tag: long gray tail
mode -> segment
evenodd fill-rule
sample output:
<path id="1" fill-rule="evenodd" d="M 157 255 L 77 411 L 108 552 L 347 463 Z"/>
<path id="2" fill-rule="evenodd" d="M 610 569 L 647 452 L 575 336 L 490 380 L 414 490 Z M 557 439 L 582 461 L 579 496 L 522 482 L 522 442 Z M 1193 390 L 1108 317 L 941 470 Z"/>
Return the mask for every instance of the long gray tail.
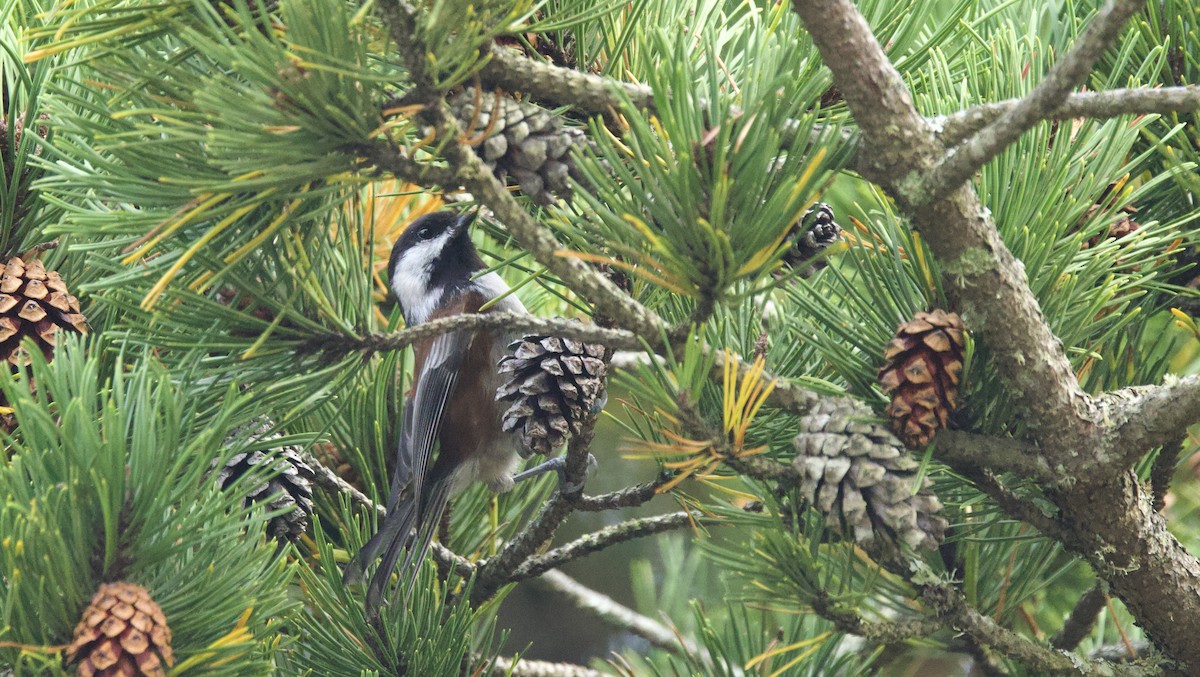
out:
<path id="1" fill-rule="evenodd" d="M 377 618 L 394 569 L 402 553 L 406 553 L 399 573 L 403 599 L 407 601 L 418 569 L 424 558 L 448 502 L 450 482 L 442 480 L 424 487 L 423 496 L 403 499 L 389 509 L 378 531 L 347 566 L 342 582 L 349 584 L 361 582 L 367 567 L 383 552 L 381 564 L 371 578 L 366 595 L 365 610 L 367 619 Z"/>

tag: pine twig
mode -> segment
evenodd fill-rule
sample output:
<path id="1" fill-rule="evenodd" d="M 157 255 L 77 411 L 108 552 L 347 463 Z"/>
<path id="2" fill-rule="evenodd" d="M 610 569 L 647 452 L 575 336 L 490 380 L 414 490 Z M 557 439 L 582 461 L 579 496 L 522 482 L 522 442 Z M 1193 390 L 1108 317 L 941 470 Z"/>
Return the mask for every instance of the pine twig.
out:
<path id="1" fill-rule="evenodd" d="M 511 582 L 513 573 L 527 562 L 542 546 L 553 538 L 558 528 L 573 511 L 573 501 L 577 496 L 568 496 L 560 490 L 553 495 L 524 529 L 510 541 L 494 556 L 476 565 L 478 572 L 471 596 L 473 604 L 477 605 L 489 599 L 504 585 Z M 584 422 L 581 432 L 570 439 L 566 453 L 567 459 L 564 474 L 566 483 L 582 485 L 586 475 L 588 451 L 594 436 L 595 417 L 591 417 Z"/>
<path id="2" fill-rule="evenodd" d="M 954 150 L 925 174 L 921 198 L 927 203 L 940 199 L 958 188 L 980 168 L 1001 152 L 1037 123 L 1050 117 L 1064 104 L 1071 92 L 1084 82 L 1096 60 L 1114 43 L 1125 24 L 1144 3 L 1139 0 L 1111 0 L 1103 6 L 1072 47 L 1050 70 L 1042 81 L 1026 96 Z"/>
<path id="3" fill-rule="evenodd" d="M 575 509 L 584 512 L 592 512 L 640 506 L 648 502 L 657 495 L 657 490 L 669 479 L 669 475 L 663 474 L 654 480 L 597 496 L 580 496 L 574 503 Z"/>
<path id="4" fill-rule="evenodd" d="M 1106 598 L 1103 584 L 1099 581 L 1079 599 L 1066 620 L 1062 629 L 1051 641 L 1051 646 L 1057 649 L 1067 651 L 1074 650 L 1083 639 L 1090 633 L 1099 614 L 1105 607 Z"/>
<path id="5" fill-rule="evenodd" d="M 604 674 L 588 667 L 570 663 L 510 658 L 512 657 L 497 657 L 490 674 L 499 677 L 604 677 Z"/>
<path id="6" fill-rule="evenodd" d="M 329 492 L 344 494 L 354 503 L 382 517 L 386 514 L 386 507 L 376 503 L 310 454 L 303 454 L 304 461 L 313 469 L 317 485 Z M 430 550 L 438 564 L 443 569 L 452 570 L 461 577 L 468 578 L 473 574 L 476 568 L 470 561 L 437 542 L 430 544 Z"/>
<path id="7" fill-rule="evenodd" d="M 418 341 L 458 330 L 494 328 L 570 338 L 599 343 L 615 349 L 639 349 L 643 347 L 638 338 L 629 332 L 617 329 L 610 329 L 566 319 L 546 319 L 527 314 L 497 311 L 486 313 L 457 315 L 428 322 L 388 334 L 369 334 L 359 337 L 342 334 L 329 334 L 314 336 L 300 347 L 301 352 L 326 352 L 341 354 L 356 351 L 367 353 L 400 350 Z"/>
<path id="8" fill-rule="evenodd" d="M 543 554 L 528 558 L 513 570 L 505 582 L 517 582 L 535 577 L 575 560 L 617 544 L 638 538 L 690 526 L 700 522 L 711 523 L 713 519 L 697 511 L 680 511 L 672 513 L 644 518 L 631 519 L 587 534 Z"/>
<path id="9" fill-rule="evenodd" d="M 1059 107 L 1049 112 L 1045 119 L 1068 119 L 1079 118 L 1102 119 L 1126 115 L 1165 114 L 1200 110 L 1200 85 L 1154 88 L 1127 88 L 1093 92 L 1071 93 Z M 1020 103 L 1021 99 L 1009 99 L 976 106 L 929 120 L 937 130 L 938 139 L 947 146 L 953 146 L 978 133 Z"/>
<path id="10" fill-rule="evenodd" d="M 652 645 L 678 655 L 697 657 L 704 664 L 711 665 L 711 657 L 706 650 L 659 621 L 639 613 L 625 606 L 608 596 L 584 585 L 561 571 L 551 569 L 538 579 L 541 585 L 568 598 L 575 607 L 589 613 L 613 627 L 630 632 L 646 640 Z"/>

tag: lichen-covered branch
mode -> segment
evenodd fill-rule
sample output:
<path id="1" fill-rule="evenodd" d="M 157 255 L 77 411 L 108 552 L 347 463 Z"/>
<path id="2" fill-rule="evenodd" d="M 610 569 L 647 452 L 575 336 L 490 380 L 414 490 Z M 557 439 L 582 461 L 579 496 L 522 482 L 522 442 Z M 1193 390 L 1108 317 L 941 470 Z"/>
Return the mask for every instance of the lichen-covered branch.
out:
<path id="1" fill-rule="evenodd" d="M 615 628 L 630 632 L 645 639 L 652 645 L 678 655 L 689 655 L 708 663 L 711 659 L 706 650 L 657 620 L 643 615 L 621 604 L 612 598 L 582 584 L 573 578 L 557 570 L 549 570 L 537 579 L 541 585 L 567 598 L 574 607 L 587 612 Z"/>
<path id="2" fill-rule="evenodd" d="M 920 230 L 941 265 L 946 293 L 954 310 L 970 320 L 970 328 L 976 340 L 988 349 L 988 354 L 1020 406 L 1021 412 L 1052 462 L 1071 461 L 1072 465 L 1085 466 L 1093 459 L 1060 459 L 1052 455 L 1076 453 L 1081 442 L 1094 434 L 1088 398 L 1078 384 L 1060 341 L 1051 331 L 1029 286 L 1023 269 L 1003 243 L 992 219 L 971 187 L 964 184 L 946 198 L 931 202 L 922 195 L 918 176 L 946 156 L 929 123 L 914 109 L 910 92 L 853 4 L 847 0 L 795 0 L 794 4 L 863 132 L 865 161 L 861 163 L 865 177 L 884 187 Z"/>
<path id="3" fill-rule="evenodd" d="M 959 591 L 950 584 L 938 583 L 923 586 L 922 597 L 928 605 L 942 617 L 947 624 L 968 635 L 976 642 L 984 647 L 1002 652 L 1006 657 L 1019 661 L 1038 674 L 1091 675 L 1100 676 L 1127 675 L 1131 677 L 1157 674 L 1157 670 L 1149 671 L 1138 666 L 1126 665 L 1110 665 L 1105 663 L 1088 661 L 1068 652 L 1047 647 L 1001 626 L 970 605 Z"/>
<path id="4" fill-rule="evenodd" d="M 587 470 L 589 449 L 594 436 L 594 418 L 585 421 L 579 433 L 573 436 L 568 444 L 564 469 L 564 486 L 578 486 L 577 493 L 569 495 L 560 490 L 553 495 L 526 526 L 494 556 L 476 565 L 478 572 L 471 596 L 472 603 L 477 605 L 489 599 L 504 585 L 514 580 L 513 573 L 523 565 L 551 540 L 563 522 L 573 511 L 573 501 L 581 493 Z"/>
<path id="5" fill-rule="evenodd" d="M 1111 393 L 1098 399 L 1097 406 L 1108 426 L 1109 434 L 1105 461 L 1107 466 L 1099 470 L 1123 469 L 1153 448 L 1178 442 L 1191 424 L 1200 421 L 1200 375 L 1192 375 L 1182 378 L 1170 376 L 1164 385 L 1129 388 Z"/>
<path id="6" fill-rule="evenodd" d="M 497 657 L 490 674 L 499 677 L 604 677 L 605 674 L 588 667 L 571 663 L 555 662 L 504 657 Z"/>
<path id="7" fill-rule="evenodd" d="M 1127 115 L 1166 114 L 1200 110 L 1200 86 L 1194 84 L 1175 87 L 1151 88 L 1127 88 L 1094 92 L 1071 93 L 1059 107 L 1049 112 L 1046 119 L 1065 119 L 1080 118 L 1101 119 Z M 978 105 L 949 115 L 931 119 L 940 141 L 947 146 L 953 146 L 973 136 L 1011 110 L 1019 103 L 1019 98 Z"/>
<path id="8" fill-rule="evenodd" d="M 307 341 L 301 351 L 344 353 L 358 351 L 368 353 L 399 350 L 407 347 L 418 341 L 454 331 L 497 328 L 530 334 L 565 337 L 602 344 L 615 350 L 642 348 L 640 340 L 630 332 L 618 329 L 611 329 L 569 320 L 540 318 L 529 314 L 496 311 L 487 313 L 458 315 L 435 320 L 389 334 L 369 334 L 358 337 L 340 334 L 317 335 Z"/>
<path id="9" fill-rule="evenodd" d="M 533 556 L 525 560 L 509 574 L 507 582 L 517 582 L 535 577 L 569 562 L 629 540 L 699 524 L 712 524 L 713 519 L 697 511 L 680 511 L 672 513 L 644 518 L 631 519 L 584 535 L 575 540 L 540 555 Z"/>
<path id="10" fill-rule="evenodd" d="M 621 104 L 614 92 L 622 91 L 637 108 L 653 109 L 653 91 L 647 86 L 622 82 L 526 58 L 511 49 L 497 45 L 491 47 L 489 62 L 480 73 L 483 83 L 509 91 L 526 93 L 537 99 L 571 106 L 582 112 L 599 115 L 606 114 Z"/>
<path id="11" fill-rule="evenodd" d="M 669 479 L 669 475 L 663 474 L 654 480 L 604 494 L 595 496 L 580 496 L 574 503 L 574 509 L 585 512 L 592 512 L 640 506 L 648 502 L 658 494 L 658 489 Z"/>
<path id="12" fill-rule="evenodd" d="M 1083 84 L 1097 59 L 1111 46 L 1130 17 L 1146 3 L 1140 0 L 1114 0 L 1105 4 L 1080 36 L 1072 49 L 1062 56 L 1030 94 L 1023 98 L 949 154 L 925 175 L 921 192 L 924 201 L 930 202 L 946 196 L 966 182 L 975 172 L 1037 123 L 1053 116 L 1055 111 L 1063 105 L 1071 91 Z"/>

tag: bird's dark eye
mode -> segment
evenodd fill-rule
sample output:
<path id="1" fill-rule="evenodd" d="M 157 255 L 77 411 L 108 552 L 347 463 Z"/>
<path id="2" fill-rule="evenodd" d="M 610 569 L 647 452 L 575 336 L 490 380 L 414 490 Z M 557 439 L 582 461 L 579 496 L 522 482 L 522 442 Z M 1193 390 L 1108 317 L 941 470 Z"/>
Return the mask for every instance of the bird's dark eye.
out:
<path id="1" fill-rule="evenodd" d="M 426 227 L 419 230 L 417 234 L 418 238 L 422 240 L 428 240 L 433 238 L 434 234 L 432 229 Z"/>

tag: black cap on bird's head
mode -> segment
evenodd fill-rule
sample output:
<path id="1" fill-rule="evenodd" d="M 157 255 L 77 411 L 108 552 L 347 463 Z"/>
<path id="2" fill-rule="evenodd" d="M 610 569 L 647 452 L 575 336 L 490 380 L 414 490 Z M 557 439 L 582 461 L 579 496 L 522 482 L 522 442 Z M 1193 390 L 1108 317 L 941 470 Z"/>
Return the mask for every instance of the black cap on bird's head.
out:
<path id="1" fill-rule="evenodd" d="M 457 291 L 469 283 L 473 274 L 485 267 L 470 239 L 468 226 L 474 219 L 474 214 L 460 214 L 450 211 L 440 211 L 420 216 L 404 231 L 393 247 L 389 261 L 388 276 L 389 286 L 398 298 L 408 324 L 420 323 L 426 320 L 443 296 Z"/>

